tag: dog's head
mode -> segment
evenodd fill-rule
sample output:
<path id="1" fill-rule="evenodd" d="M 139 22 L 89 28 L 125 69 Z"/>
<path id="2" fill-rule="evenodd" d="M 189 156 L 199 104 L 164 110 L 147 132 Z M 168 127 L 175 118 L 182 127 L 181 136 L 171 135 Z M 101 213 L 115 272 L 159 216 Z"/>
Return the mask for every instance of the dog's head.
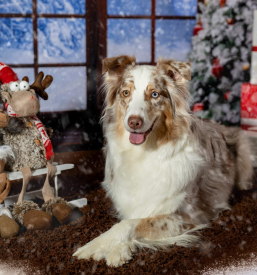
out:
<path id="1" fill-rule="evenodd" d="M 134 56 L 120 56 L 116 57 L 103 59 L 103 69 L 105 89 L 106 96 L 105 103 L 106 104 L 103 117 L 104 126 L 105 130 L 112 129 L 121 137 L 127 130 L 129 133 L 129 139 L 131 143 L 136 145 L 143 144 L 146 140 L 150 140 L 158 145 L 162 144 L 170 140 L 176 140 L 185 133 L 188 132 L 190 121 L 189 107 L 187 101 L 189 94 L 187 88 L 187 83 L 191 78 L 190 64 L 188 63 L 165 59 L 159 59 L 156 66 L 140 65 L 136 65 Z"/>

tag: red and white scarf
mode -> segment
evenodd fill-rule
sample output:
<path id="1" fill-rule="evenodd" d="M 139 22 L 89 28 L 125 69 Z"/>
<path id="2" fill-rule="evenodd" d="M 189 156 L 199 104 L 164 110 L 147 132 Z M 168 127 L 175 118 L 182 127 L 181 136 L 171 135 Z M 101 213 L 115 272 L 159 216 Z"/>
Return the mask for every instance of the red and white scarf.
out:
<path id="1" fill-rule="evenodd" d="M 44 126 L 37 116 L 36 115 L 34 116 L 30 116 L 29 119 L 34 122 L 41 135 L 46 152 L 46 159 L 50 160 L 52 155 L 54 155 L 51 142 Z M 5 109 L 7 110 L 7 114 L 11 117 L 19 117 L 13 110 L 11 106 L 7 103 L 5 103 Z"/>

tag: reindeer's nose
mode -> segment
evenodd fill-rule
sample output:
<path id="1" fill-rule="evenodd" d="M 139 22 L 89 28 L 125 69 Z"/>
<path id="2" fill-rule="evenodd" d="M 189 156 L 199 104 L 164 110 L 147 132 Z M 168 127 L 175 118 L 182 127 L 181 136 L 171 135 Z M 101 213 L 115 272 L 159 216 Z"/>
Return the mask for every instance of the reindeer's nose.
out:
<path id="1" fill-rule="evenodd" d="M 141 117 L 137 116 L 130 116 L 128 119 L 128 124 L 131 129 L 135 130 L 141 128 L 143 124 L 143 119 Z"/>

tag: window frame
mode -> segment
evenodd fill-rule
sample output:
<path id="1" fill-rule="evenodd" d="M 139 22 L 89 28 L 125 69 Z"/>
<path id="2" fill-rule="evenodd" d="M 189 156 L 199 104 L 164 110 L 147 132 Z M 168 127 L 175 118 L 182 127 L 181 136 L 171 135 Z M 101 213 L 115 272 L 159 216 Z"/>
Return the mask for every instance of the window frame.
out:
<path id="1" fill-rule="evenodd" d="M 102 60 L 107 57 L 107 23 L 108 19 L 151 19 L 151 61 L 138 64 L 144 64 L 155 65 L 155 22 L 159 19 L 174 19 L 185 20 L 196 19 L 196 16 L 165 16 L 155 15 L 156 7 L 156 0 L 151 0 L 152 6 L 151 15 L 123 15 L 108 15 L 107 10 L 107 0 L 85 0 L 85 14 L 45 14 L 37 13 L 37 0 L 32 0 L 32 14 L 14 14 L 4 13 L 0 14 L 0 18 L 31 18 L 33 26 L 33 46 L 34 60 L 33 64 L 7 64 L 13 68 L 34 68 L 35 77 L 37 76 L 39 67 L 68 67 L 81 66 L 86 67 L 86 87 L 87 109 L 94 111 L 98 111 L 102 108 L 103 100 L 102 96 L 97 93 L 101 86 L 102 77 L 101 73 L 102 69 Z M 81 18 L 85 19 L 86 25 L 86 62 L 72 63 L 48 63 L 40 64 L 38 61 L 38 42 L 37 38 L 38 32 L 38 18 Z M 198 0 L 198 2 L 204 2 L 204 0 Z M 55 113 L 62 113 L 62 111 L 57 112 Z"/>
<path id="2" fill-rule="evenodd" d="M 38 19 L 43 18 L 52 18 L 56 19 L 65 18 L 80 18 L 85 19 L 86 23 L 88 18 L 87 10 L 87 6 L 85 6 L 85 10 L 86 10 L 85 14 L 49 14 L 37 13 L 37 0 L 32 0 L 32 13 L 27 14 L 5 13 L 0 13 L 0 18 L 28 18 L 32 19 L 33 37 L 33 52 L 34 56 L 33 59 L 33 63 L 23 64 L 6 64 L 12 68 L 34 68 L 34 73 L 35 79 L 38 74 L 39 67 L 43 68 L 46 67 L 76 67 L 74 66 L 81 67 L 86 67 L 87 69 L 88 64 L 87 60 L 88 57 L 87 52 L 88 52 L 86 47 L 86 62 L 66 63 L 39 63 L 38 60 Z M 85 91 L 87 94 L 87 107 L 91 102 L 90 91 L 89 94 Z M 88 31 L 87 28 L 87 22 L 86 24 L 86 37 L 85 41 L 90 40 L 87 36 Z M 60 113 L 64 112 L 66 113 L 68 111 L 56 111 L 56 113 Z M 91 1 L 86 1 L 85 5 L 86 4 Z M 50 113 L 49 111 L 45 113 Z M 88 76 L 86 73 L 86 77 Z"/>
<path id="3" fill-rule="evenodd" d="M 196 16 L 172 16 L 156 15 L 156 0 L 151 0 L 152 6 L 152 8 L 151 15 L 108 15 L 107 8 L 107 1 L 109 0 L 100 0 L 98 1 L 103 2 L 101 8 L 102 8 L 101 12 L 101 16 L 100 20 L 102 27 L 105 31 L 105 32 L 100 38 L 100 42 L 103 46 L 100 50 L 100 56 L 107 57 L 107 23 L 108 19 L 151 19 L 151 61 L 149 62 L 138 62 L 138 64 L 154 65 L 156 64 L 155 59 L 155 26 L 156 20 L 161 19 L 163 20 L 168 19 L 189 20 L 196 19 Z M 103 104 L 103 98 L 100 94 L 97 99 L 97 104 L 99 110 Z M 98 61 L 98 67 L 96 71 L 101 72 L 101 65 Z M 98 87 L 100 87 L 100 85 L 99 81 L 102 77 L 98 76 Z M 205 1 L 203 0 L 198 0 L 198 3 L 202 3 Z M 200 10 L 198 5 L 197 11 L 199 14 Z"/>
<path id="4" fill-rule="evenodd" d="M 99 121 L 104 102 L 103 93 L 100 92 L 102 85 L 102 60 L 107 57 L 107 23 L 108 19 L 151 19 L 151 62 L 138 63 L 143 64 L 155 65 L 155 19 L 195 19 L 197 16 L 159 16 L 155 15 L 156 0 L 152 0 L 152 10 L 151 15 L 145 16 L 136 15 L 134 16 L 130 15 L 123 16 L 107 14 L 107 0 L 85 0 L 85 14 L 43 14 L 37 13 L 37 0 L 32 0 L 32 14 L 20 14 L 4 13 L 0 14 L 0 18 L 31 18 L 33 26 L 33 38 L 34 64 L 7 64 L 13 68 L 34 68 L 35 77 L 37 76 L 39 67 L 66 67 L 81 66 L 86 67 L 86 74 L 85 78 L 86 84 L 86 92 L 87 105 L 86 110 L 75 111 L 40 112 L 38 115 L 42 120 L 47 122 L 49 126 L 55 129 L 56 136 L 55 149 L 61 152 L 67 151 L 90 150 L 101 149 L 102 143 L 97 141 L 96 134 L 102 139 L 101 126 L 96 122 Z M 85 19 L 86 25 L 86 49 L 86 62 L 76 63 L 62 63 L 40 64 L 38 61 L 38 43 L 37 39 L 38 29 L 38 18 L 81 18 Z M 61 138 L 67 134 L 65 127 L 61 126 L 61 122 L 67 115 L 71 126 L 82 123 L 80 121 L 85 121 L 85 130 L 91 134 L 91 139 L 87 142 L 81 142 L 81 133 L 76 130 L 68 130 L 74 137 L 74 142 L 65 143 Z M 199 3 L 205 0 L 198 0 Z M 90 123 L 93 119 L 95 123 Z"/>

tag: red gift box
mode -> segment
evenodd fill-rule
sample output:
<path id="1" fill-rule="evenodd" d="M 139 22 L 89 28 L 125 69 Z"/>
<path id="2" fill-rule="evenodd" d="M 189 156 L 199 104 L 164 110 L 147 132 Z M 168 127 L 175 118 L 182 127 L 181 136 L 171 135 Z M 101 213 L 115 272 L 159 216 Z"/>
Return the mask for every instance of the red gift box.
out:
<path id="1" fill-rule="evenodd" d="M 252 131 L 257 132 L 257 85 L 253 85 L 249 83 L 243 83 L 241 89 L 241 128 L 244 130 Z"/>

